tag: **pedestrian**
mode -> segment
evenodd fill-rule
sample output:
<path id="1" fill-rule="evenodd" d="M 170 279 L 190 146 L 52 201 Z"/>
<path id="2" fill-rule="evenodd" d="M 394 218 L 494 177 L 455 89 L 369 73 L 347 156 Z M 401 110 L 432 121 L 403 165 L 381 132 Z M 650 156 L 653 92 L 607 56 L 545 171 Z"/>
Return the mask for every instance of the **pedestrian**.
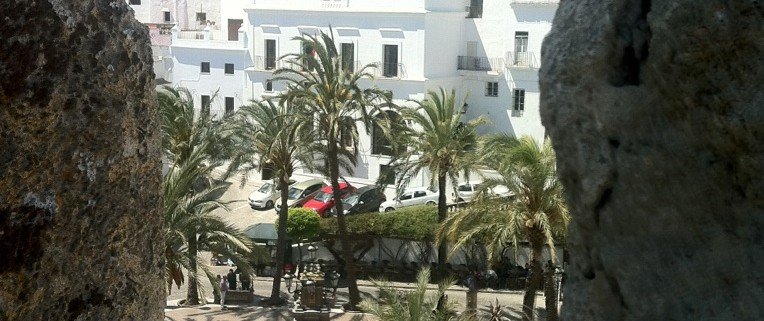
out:
<path id="1" fill-rule="evenodd" d="M 237 283 L 236 279 L 236 275 L 232 269 L 229 269 L 229 273 L 227 275 L 228 288 L 231 290 L 235 290 L 237 289 L 236 284 Z"/>
<path id="2" fill-rule="evenodd" d="M 227 280 L 219 275 L 217 275 L 217 277 L 220 289 L 220 303 L 221 309 L 226 309 L 225 302 L 226 294 L 229 288 Z"/>

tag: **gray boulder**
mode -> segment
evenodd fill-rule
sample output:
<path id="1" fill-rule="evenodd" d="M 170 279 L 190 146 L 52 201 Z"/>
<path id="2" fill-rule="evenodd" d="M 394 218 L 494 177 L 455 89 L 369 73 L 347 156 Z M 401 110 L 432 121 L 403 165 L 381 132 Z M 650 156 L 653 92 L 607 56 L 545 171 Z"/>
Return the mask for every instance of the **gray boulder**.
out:
<path id="1" fill-rule="evenodd" d="M 135 20 L 125 1 L 47 0 L 38 1 L 8 0 L 0 2 L 3 18 L 0 22 L 0 254 L 0 320 L 162 320 L 165 296 L 160 205 L 161 166 L 158 116 L 153 87 L 150 46 L 147 28 Z"/>
<path id="2" fill-rule="evenodd" d="M 761 320 L 764 316 L 764 179 L 764 5 L 761 1 L 731 0 L 644 0 L 640 1 L 562 0 L 551 31 L 544 43 L 540 76 L 542 120 L 556 148 L 560 176 L 565 185 L 572 216 L 568 248 L 571 257 L 561 319 L 565 320 Z"/>

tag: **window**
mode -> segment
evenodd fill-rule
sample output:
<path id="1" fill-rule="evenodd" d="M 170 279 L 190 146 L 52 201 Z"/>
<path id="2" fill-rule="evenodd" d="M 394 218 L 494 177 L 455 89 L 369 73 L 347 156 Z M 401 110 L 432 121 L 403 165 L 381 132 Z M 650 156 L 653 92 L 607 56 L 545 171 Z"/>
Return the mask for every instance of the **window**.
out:
<path id="1" fill-rule="evenodd" d="M 201 73 L 210 73 L 210 62 L 201 62 Z"/>
<path id="2" fill-rule="evenodd" d="M 210 109 L 210 101 L 211 99 L 209 95 L 202 95 L 201 98 L 201 110 L 203 114 L 208 115 L 209 115 Z"/>
<path id="3" fill-rule="evenodd" d="M 530 62 L 530 58 L 528 52 L 528 41 L 529 39 L 528 32 L 519 31 L 515 33 L 515 58 L 514 65 L 528 66 Z"/>
<path id="4" fill-rule="evenodd" d="M 399 200 L 408 200 L 412 198 L 412 193 L 406 193 L 402 194 L 399 198 Z"/>
<path id="5" fill-rule="evenodd" d="M 353 72 L 354 70 L 354 43 L 341 43 L 341 49 L 342 65 L 343 69 Z"/>
<path id="6" fill-rule="evenodd" d="M 225 97 L 225 113 L 226 115 L 230 114 L 234 112 L 234 98 L 232 97 Z"/>
<path id="7" fill-rule="evenodd" d="M 224 68 L 225 70 L 225 74 L 234 74 L 234 64 L 226 63 Z"/>
<path id="8" fill-rule="evenodd" d="M 372 130 L 372 154 L 394 156 L 395 152 L 393 149 L 393 145 L 385 134 L 383 129 L 380 125 L 380 122 L 386 121 L 393 126 L 397 125 L 401 122 L 400 115 L 393 111 L 386 111 L 386 115 L 376 115 Z"/>
<path id="9" fill-rule="evenodd" d="M 265 83 L 265 91 L 268 92 L 272 92 L 273 90 L 273 84 L 271 79 L 267 79 Z"/>
<path id="10" fill-rule="evenodd" d="M 164 22 L 171 22 L 171 13 L 168 11 L 164 11 Z"/>
<path id="11" fill-rule="evenodd" d="M 131 5 L 141 5 L 141 0 L 130 0 L 129 3 Z"/>
<path id="12" fill-rule="evenodd" d="M 471 0 L 470 5 L 468 10 L 469 12 L 467 18 L 480 18 L 482 17 L 483 9 L 483 0 Z"/>
<path id="13" fill-rule="evenodd" d="M 414 198 L 417 198 L 426 196 L 426 192 L 422 191 L 415 191 L 414 194 Z"/>
<path id="14" fill-rule="evenodd" d="M 487 82 L 485 95 L 491 97 L 497 97 L 498 95 L 498 82 Z"/>
<path id="15" fill-rule="evenodd" d="M 273 39 L 266 39 L 265 42 L 265 69 L 268 70 L 274 69 L 276 65 L 276 41 Z"/>
<path id="16" fill-rule="evenodd" d="M 207 21 L 206 14 L 205 12 L 197 12 L 196 15 L 196 21 L 201 22 L 205 22 Z"/>
<path id="17" fill-rule="evenodd" d="M 384 45 L 383 77 L 398 77 L 398 45 Z"/>
<path id="18" fill-rule="evenodd" d="M 243 20 L 239 19 L 228 19 L 228 41 L 237 41 L 239 40 L 238 35 L 238 31 L 241 27 L 243 23 Z"/>
<path id="19" fill-rule="evenodd" d="M 514 90 L 513 101 L 514 99 L 513 109 L 516 111 L 522 111 L 524 110 L 524 106 L 525 90 L 523 89 L 516 89 Z"/>
<path id="20" fill-rule="evenodd" d="M 379 181 L 383 184 L 390 185 L 394 185 L 395 183 L 395 174 L 390 165 L 380 165 L 379 177 Z"/>

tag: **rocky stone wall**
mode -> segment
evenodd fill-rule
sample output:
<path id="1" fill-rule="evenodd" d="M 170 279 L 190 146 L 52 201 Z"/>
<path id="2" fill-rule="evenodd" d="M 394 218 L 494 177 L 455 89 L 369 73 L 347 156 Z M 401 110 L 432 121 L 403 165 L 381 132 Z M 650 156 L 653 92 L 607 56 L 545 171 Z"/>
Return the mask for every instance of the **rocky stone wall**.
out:
<path id="1" fill-rule="evenodd" d="M 557 151 L 560 175 L 566 187 L 573 218 L 569 240 L 571 262 L 562 311 L 563 320 L 760 320 L 764 314 L 764 164 L 764 2 L 746 0 L 582 0 L 578 1 L 562 0 L 551 31 L 544 44 L 540 77 L 542 118 Z"/>
<path id="2" fill-rule="evenodd" d="M 0 3 L 0 201 L 0 320 L 162 320 L 164 297 L 160 199 L 160 147 L 158 117 L 152 81 L 151 53 L 147 28 L 135 21 L 124 1 L 66 0 L 7 0 Z"/>

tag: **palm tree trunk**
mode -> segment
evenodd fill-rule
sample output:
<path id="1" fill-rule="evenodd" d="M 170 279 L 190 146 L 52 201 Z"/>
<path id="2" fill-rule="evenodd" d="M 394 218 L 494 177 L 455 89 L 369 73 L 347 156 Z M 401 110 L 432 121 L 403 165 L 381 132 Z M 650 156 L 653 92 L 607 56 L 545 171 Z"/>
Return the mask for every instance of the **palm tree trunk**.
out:
<path id="1" fill-rule="evenodd" d="M 446 177 L 445 173 L 439 175 L 438 180 L 438 188 L 439 192 L 438 205 L 438 222 L 441 223 L 445 220 L 447 215 L 446 198 Z M 446 277 L 447 248 L 447 243 L 445 242 L 441 242 L 438 248 L 438 269 L 436 272 L 436 279 L 440 280 Z"/>
<path id="2" fill-rule="evenodd" d="M 197 253 L 198 249 L 197 236 L 195 230 L 187 236 L 188 242 L 188 248 L 187 255 L 189 263 L 188 280 L 188 289 L 186 301 L 186 304 L 191 305 L 198 305 L 199 303 L 198 287 L 197 282 Z"/>
<path id="3" fill-rule="evenodd" d="M 274 276 L 271 295 L 269 300 L 271 304 L 280 304 L 282 301 L 280 295 L 281 276 L 284 274 L 283 268 L 285 264 L 286 231 L 287 227 L 288 211 L 287 201 L 288 199 L 288 177 L 280 176 L 278 181 L 280 192 L 280 197 L 282 203 L 278 215 L 278 226 L 277 241 L 275 274 Z"/>
<path id="4" fill-rule="evenodd" d="M 554 268 L 550 267 L 544 273 L 544 285 L 546 313 L 546 321 L 558 321 L 557 300 L 557 290 L 556 283 L 554 279 L 555 271 L 554 273 Z"/>
<path id="5" fill-rule="evenodd" d="M 345 269 L 349 290 L 349 308 L 352 310 L 357 310 L 357 306 L 360 302 L 360 294 L 357 284 L 354 258 L 352 250 L 351 241 L 348 236 L 347 227 L 343 209 L 343 204 L 341 201 L 338 179 L 339 179 L 339 171 L 336 142 L 330 136 L 329 141 L 329 153 L 328 162 L 330 175 L 330 179 L 332 186 L 338 225 L 338 233 L 341 243 L 343 258 L 345 262 Z"/>
<path id="6" fill-rule="evenodd" d="M 532 321 L 534 318 L 534 314 L 536 293 L 540 286 L 542 281 L 542 275 L 541 258 L 544 241 L 543 234 L 534 229 L 529 229 L 528 233 L 528 237 L 531 249 L 531 267 L 530 275 L 526 283 L 526 291 L 523 298 L 523 321 Z"/>

